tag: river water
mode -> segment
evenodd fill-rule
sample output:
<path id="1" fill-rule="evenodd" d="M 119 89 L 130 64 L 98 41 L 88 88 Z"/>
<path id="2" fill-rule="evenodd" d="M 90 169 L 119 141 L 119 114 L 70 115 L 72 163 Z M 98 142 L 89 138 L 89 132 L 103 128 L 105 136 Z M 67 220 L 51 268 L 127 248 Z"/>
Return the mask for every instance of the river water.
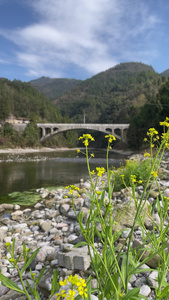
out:
<path id="1" fill-rule="evenodd" d="M 0 154 L 0 203 L 9 202 L 8 194 L 15 192 L 21 192 L 43 187 L 52 187 L 63 186 L 71 184 L 79 183 L 81 178 L 87 179 L 88 175 L 85 156 L 81 153 L 77 153 L 75 150 L 58 151 L 23 154 Z M 97 167 L 106 167 L 106 151 L 96 150 L 91 149 L 91 152 L 94 153 L 95 157 L 90 159 L 91 171 Z M 109 166 L 117 168 L 121 164 L 123 164 L 127 156 L 118 154 L 111 151 L 109 157 Z"/>

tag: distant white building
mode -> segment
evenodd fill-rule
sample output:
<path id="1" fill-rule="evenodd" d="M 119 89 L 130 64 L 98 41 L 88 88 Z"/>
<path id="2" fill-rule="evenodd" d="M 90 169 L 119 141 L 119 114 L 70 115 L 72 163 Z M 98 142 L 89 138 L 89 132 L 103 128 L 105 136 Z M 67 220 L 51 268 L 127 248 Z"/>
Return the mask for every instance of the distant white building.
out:
<path id="1" fill-rule="evenodd" d="M 29 123 L 29 120 L 25 118 L 20 118 L 16 119 L 14 115 L 11 113 L 8 118 L 5 119 L 5 123 L 16 124 L 18 124 L 27 123 L 25 124 Z"/>

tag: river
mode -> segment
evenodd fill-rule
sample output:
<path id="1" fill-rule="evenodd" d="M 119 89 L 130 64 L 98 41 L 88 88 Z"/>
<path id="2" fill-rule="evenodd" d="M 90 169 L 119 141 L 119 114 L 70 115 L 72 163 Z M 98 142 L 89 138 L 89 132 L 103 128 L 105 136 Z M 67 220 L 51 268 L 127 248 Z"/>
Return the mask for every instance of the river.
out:
<path id="1" fill-rule="evenodd" d="M 88 175 L 85 156 L 81 153 L 80 154 L 73 150 L 65 150 L 61 151 L 44 152 L 21 154 L 0 154 L 0 203 L 6 202 L 10 202 L 8 195 L 14 192 L 21 192 L 43 187 L 52 187 L 63 186 L 76 183 L 78 183 L 82 177 L 84 180 L 88 178 Z M 93 149 L 91 151 L 96 156 L 90 159 L 91 171 L 97 167 L 106 167 L 106 151 Z M 118 154 L 111 151 L 109 157 L 109 166 L 117 168 L 121 164 L 123 164 L 127 156 Z"/>

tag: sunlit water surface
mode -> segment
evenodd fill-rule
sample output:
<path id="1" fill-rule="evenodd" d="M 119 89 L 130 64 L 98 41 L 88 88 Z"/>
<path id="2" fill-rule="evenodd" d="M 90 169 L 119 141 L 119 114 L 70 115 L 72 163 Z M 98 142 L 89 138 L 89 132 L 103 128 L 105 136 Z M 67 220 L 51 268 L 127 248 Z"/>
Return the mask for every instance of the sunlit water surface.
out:
<path id="1" fill-rule="evenodd" d="M 86 163 L 86 159 L 83 154 L 79 154 L 74 150 L 69 151 L 59 151 L 40 153 L 22 154 L 18 155 L 10 154 L 0 154 L 0 203 L 7 202 L 7 195 L 16 191 L 21 192 L 43 187 L 50 187 L 65 186 L 65 185 L 78 183 L 82 177 L 84 180 L 88 178 L 88 173 Z M 97 167 L 106 167 L 106 151 L 92 150 L 91 151 L 96 156 L 90 159 L 91 171 Z M 117 168 L 120 164 L 124 164 L 126 157 L 125 155 L 120 155 L 110 151 L 109 160 L 109 166 Z"/>

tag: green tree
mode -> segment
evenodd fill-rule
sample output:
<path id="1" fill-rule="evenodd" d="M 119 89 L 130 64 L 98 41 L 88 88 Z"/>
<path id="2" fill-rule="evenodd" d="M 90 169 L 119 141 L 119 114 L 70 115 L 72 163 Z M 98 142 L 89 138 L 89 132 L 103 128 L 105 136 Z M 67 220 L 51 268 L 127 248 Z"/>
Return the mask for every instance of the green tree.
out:
<path id="1" fill-rule="evenodd" d="M 1 121 L 5 121 L 5 119 L 9 116 L 10 112 L 10 106 L 8 101 L 6 97 L 4 97 L 1 93 L 0 98 L 0 119 Z"/>
<path id="2" fill-rule="evenodd" d="M 11 124 L 7 122 L 6 122 L 3 127 L 3 132 L 4 136 L 8 137 L 12 137 L 14 135 L 14 131 L 15 131 L 12 125 L 13 124 Z"/>
<path id="3" fill-rule="evenodd" d="M 32 122 L 28 123 L 25 129 L 24 134 L 25 142 L 26 146 L 31 147 L 35 147 L 40 145 L 39 138 L 39 129 L 36 124 L 35 122 L 31 121 Z"/>

